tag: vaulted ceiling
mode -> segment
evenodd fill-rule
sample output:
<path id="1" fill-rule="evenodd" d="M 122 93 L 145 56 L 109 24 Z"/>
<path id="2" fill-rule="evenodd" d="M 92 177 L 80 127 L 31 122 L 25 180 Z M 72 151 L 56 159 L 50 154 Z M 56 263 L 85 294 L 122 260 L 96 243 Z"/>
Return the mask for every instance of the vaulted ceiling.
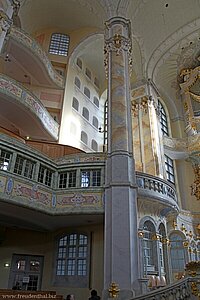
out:
<path id="1" fill-rule="evenodd" d="M 96 70 L 98 70 L 101 80 L 105 79 L 103 63 L 103 44 L 104 22 L 113 16 L 123 16 L 131 20 L 132 27 L 134 71 L 132 77 L 132 81 L 133 87 L 148 78 L 151 78 L 164 98 L 171 112 L 172 118 L 175 118 L 181 114 L 181 107 L 179 93 L 179 86 L 177 82 L 179 73 L 182 68 L 192 63 L 192 59 L 196 58 L 200 44 L 200 0 L 95 0 L 22 0 L 21 6 L 19 14 L 22 26 L 22 28 L 31 34 L 46 29 L 56 28 L 68 33 L 85 28 L 91 28 L 94 34 L 99 34 L 96 38 L 91 39 L 84 48 L 82 54 L 89 65 L 93 65 Z"/>

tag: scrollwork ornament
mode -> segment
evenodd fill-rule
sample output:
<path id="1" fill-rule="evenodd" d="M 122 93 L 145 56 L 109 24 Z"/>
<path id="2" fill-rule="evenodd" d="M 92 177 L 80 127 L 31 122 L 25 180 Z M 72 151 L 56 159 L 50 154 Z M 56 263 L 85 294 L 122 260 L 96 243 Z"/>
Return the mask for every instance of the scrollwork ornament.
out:
<path id="1" fill-rule="evenodd" d="M 0 11 L 0 33 L 5 32 L 8 30 L 9 30 L 9 29 L 12 24 L 12 20 L 10 19 L 9 18 L 3 11 Z"/>
<path id="2" fill-rule="evenodd" d="M 132 71 L 132 46 L 130 38 L 127 38 L 119 34 L 115 34 L 114 36 L 110 38 L 105 40 L 104 55 L 104 64 L 105 68 L 106 68 L 108 68 L 108 53 L 112 51 L 113 52 L 115 52 L 118 57 L 124 51 L 126 51 L 128 55 L 128 60 L 129 64 L 130 72 Z M 107 73 L 107 69 L 106 70 Z"/>

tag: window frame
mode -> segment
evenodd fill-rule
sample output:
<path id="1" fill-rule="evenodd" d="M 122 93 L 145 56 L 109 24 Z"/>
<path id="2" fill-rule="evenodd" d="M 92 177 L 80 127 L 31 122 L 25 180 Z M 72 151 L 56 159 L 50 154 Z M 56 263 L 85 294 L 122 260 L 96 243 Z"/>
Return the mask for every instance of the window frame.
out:
<path id="1" fill-rule="evenodd" d="M 88 287 L 90 275 L 90 235 L 85 232 L 80 232 L 76 230 L 76 231 L 65 232 L 65 233 L 56 237 L 55 250 L 55 261 L 54 284 L 59 287 L 62 283 L 66 285 L 66 280 L 69 285 L 73 287 Z M 81 260 L 85 260 L 85 270 L 83 270 L 83 274 L 78 274 L 78 262 Z M 76 267 L 71 269 L 67 269 L 67 261 L 69 261 L 74 259 L 75 263 L 71 265 Z M 74 244 L 72 240 L 71 244 L 69 243 L 70 239 L 69 236 L 77 235 L 77 239 L 78 243 Z M 82 236 L 87 238 L 87 244 L 80 243 L 80 237 Z M 61 268 L 62 274 L 58 274 L 58 260 L 63 262 L 59 264 L 63 267 Z M 87 253 L 82 253 L 81 247 L 87 246 Z M 66 238 L 64 243 L 61 247 L 60 241 L 65 238 Z M 60 252 L 61 257 L 58 256 Z M 69 251 L 70 248 L 73 251 Z M 81 256 L 78 255 L 81 254 Z M 69 273 L 72 272 L 72 274 Z"/>
<path id="2" fill-rule="evenodd" d="M 70 42 L 70 38 L 69 35 L 61 33 L 52 33 L 49 45 L 49 54 L 64 56 L 68 56 L 69 46 Z"/>

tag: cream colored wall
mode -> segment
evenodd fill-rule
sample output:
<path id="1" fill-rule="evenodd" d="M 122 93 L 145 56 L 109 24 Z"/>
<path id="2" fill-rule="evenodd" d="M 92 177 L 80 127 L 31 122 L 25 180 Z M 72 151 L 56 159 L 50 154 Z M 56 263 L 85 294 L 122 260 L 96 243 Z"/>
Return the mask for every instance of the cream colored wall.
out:
<path id="1" fill-rule="evenodd" d="M 92 233 L 91 254 L 92 252 L 91 263 L 91 273 L 90 286 L 86 288 L 57 287 L 52 284 L 53 276 L 53 270 L 55 255 L 55 239 L 58 234 L 69 231 L 69 229 L 63 229 L 53 233 L 44 233 L 33 231 L 16 229 L 7 229 L 5 239 L 0 246 L 0 288 L 7 288 L 10 268 L 5 268 L 4 263 L 11 263 L 13 253 L 14 254 L 40 255 L 44 256 L 44 263 L 42 281 L 42 290 L 55 290 L 57 293 L 65 296 L 69 293 L 75 294 L 77 300 L 88 299 L 90 292 L 90 288 L 95 288 L 101 293 L 103 286 L 103 225 L 94 225 L 92 226 L 73 227 L 73 231 L 75 230 L 83 232 L 89 235 Z M 70 233 L 72 229 L 70 228 Z"/>

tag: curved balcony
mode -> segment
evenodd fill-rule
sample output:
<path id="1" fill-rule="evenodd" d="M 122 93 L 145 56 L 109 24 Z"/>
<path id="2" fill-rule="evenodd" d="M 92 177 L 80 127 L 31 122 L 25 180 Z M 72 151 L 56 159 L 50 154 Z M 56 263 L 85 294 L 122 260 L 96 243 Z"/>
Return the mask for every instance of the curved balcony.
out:
<path id="1" fill-rule="evenodd" d="M 172 210 L 176 211 L 180 209 L 179 208 L 177 201 L 177 196 L 175 188 L 175 186 L 167 181 L 157 177 L 152 176 L 148 174 L 137 172 L 136 178 L 136 182 L 138 186 L 138 195 L 139 199 L 150 199 L 151 201 L 151 206 L 152 208 L 153 204 L 157 206 L 158 209 L 158 203 L 159 205 L 160 213 L 163 215 L 167 214 L 168 212 Z"/>
<path id="2" fill-rule="evenodd" d="M 81 220 L 95 222 L 99 222 L 103 220 L 104 208 L 104 194 L 105 162 L 106 158 L 105 153 L 79 153 L 65 156 L 60 158 L 52 159 L 38 151 L 17 140 L 0 133 L 0 207 L 1 215 L 6 215 L 8 219 L 12 217 L 12 220 L 18 218 L 24 222 L 29 223 L 31 222 L 45 229 L 52 229 L 56 226 L 65 226 L 69 223 L 80 224 Z M 163 210 L 167 209 L 178 209 L 176 192 L 174 187 L 164 180 L 145 174 L 137 172 L 136 176 L 138 187 L 138 194 L 139 202 L 149 199 Z M 37 209 L 37 214 L 34 213 Z"/>
<path id="3" fill-rule="evenodd" d="M 0 102 L 1 107 L 0 114 L 0 126 L 4 127 L 10 130 L 13 128 L 7 128 L 11 125 L 19 131 L 21 136 L 30 136 L 35 139 L 50 140 L 58 140 L 59 127 L 58 123 L 54 120 L 45 108 L 38 98 L 24 87 L 14 80 L 4 75 L 0 74 L 0 95 L 1 93 Z"/>
<path id="4" fill-rule="evenodd" d="M 16 27 L 12 26 L 9 33 L 7 42 L 4 50 L 11 58 L 9 63 L 14 63 L 14 61 L 18 61 L 18 65 L 21 65 L 22 69 L 27 70 L 27 73 L 31 75 L 38 83 L 42 85 L 47 86 L 58 88 L 64 88 L 65 81 L 63 76 L 62 76 L 56 72 L 46 54 L 35 40 L 24 31 Z"/>

